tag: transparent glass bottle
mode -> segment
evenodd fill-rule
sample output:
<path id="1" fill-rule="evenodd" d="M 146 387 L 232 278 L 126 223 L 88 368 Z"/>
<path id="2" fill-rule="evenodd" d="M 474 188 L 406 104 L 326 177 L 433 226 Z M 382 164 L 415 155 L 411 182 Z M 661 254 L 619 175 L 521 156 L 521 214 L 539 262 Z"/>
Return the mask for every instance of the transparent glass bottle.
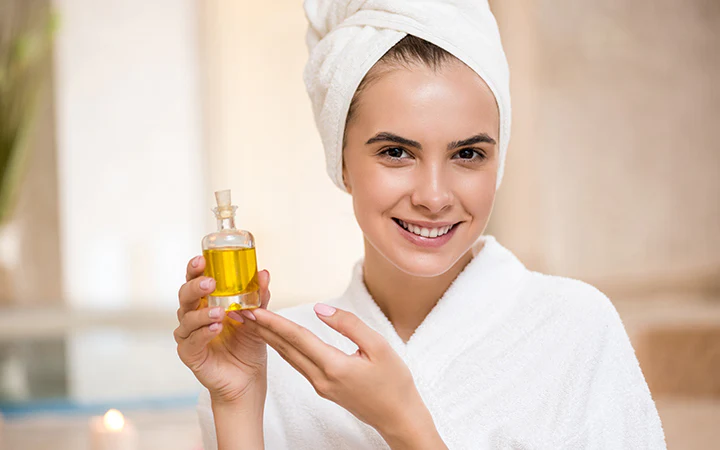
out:
<path id="1" fill-rule="evenodd" d="M 222 306 L 227 311 L 256 308 L 260 306 L 257 277 L 257 264 L 254 237 L 249 231 L 235 229 L 235 213 L 237 206 L 231 205 L 230 190 L 215 191 L 217 206 L 212 210 L 217 219 L 218 230 L 205 236 L 202 240 L 202 247 L 205 264 L 204 275 L 216 279 L 216 289 L 208 297 L 208 307 Z"/>

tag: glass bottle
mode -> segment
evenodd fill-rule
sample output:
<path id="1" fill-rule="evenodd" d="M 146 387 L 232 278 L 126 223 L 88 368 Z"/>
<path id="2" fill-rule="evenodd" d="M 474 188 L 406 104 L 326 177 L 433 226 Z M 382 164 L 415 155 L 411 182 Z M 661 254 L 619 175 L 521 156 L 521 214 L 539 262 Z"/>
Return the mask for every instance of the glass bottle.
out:
<path id="1" fill-rule="evenodd" d="M 230 190 L 215 191 L 217 206 L 212 210 L 217 219 L 218 230 L 205 236 L 202 240 L 203 255 L 205 259 L 205 266 L 204 275 L 216 279 L 216 289 L 208 297 L 208 307 L 222 306 L 227 311 L 256 308 L 260 306 L 257 277 L 257 266 L 254 237 L 249 231 L 235 229 L 235 213 L 237 206 L 231 204 Z"/>

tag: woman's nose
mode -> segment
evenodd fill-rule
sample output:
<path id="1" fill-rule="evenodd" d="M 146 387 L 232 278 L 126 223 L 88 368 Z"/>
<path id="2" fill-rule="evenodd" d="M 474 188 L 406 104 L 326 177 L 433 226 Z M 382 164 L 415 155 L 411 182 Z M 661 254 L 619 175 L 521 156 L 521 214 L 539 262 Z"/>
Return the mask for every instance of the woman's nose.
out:
<path id="1" fill-rule="evenodd" d="M 436 214 L 441 212 L 451 205 L 453 197 L 451 187 L 451 176 L 441 164 L 427 164 L 416 171 L 412 201 L 414 205 L 426 208 L 429 213 Z"/>

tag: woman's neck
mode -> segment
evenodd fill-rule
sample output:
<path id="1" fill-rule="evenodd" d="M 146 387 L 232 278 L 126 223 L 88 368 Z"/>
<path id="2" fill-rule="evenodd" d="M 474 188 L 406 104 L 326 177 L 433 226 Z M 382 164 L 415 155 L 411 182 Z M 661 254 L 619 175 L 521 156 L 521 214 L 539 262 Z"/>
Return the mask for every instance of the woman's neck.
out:
<path id="1" fill-rule="evenodd" d="M 364 280 L 367 290 L 382 311 L 390 321 L 403 342 L 407 342 L 415 330 L 422 322 L 458 275 L 472 259 L 472 248 L 464 255 L 446 272 L 435 277 L 419 277 L 408 274 L 400 270 L 378 252 L 369 242 L 365 239 L 365 255 L 363 268 Z"/>

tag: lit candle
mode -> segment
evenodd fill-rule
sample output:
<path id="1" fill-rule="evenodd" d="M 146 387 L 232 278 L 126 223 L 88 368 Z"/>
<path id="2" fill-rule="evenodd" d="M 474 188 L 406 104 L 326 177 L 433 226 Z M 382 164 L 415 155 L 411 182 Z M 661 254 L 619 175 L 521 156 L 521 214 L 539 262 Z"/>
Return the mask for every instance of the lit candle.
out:
<path id="1" fill-rule="evenodd" d="M 136 450 L 138 446 L 137 434 L 132 424 L 125 420 L 124 416 L 117 409 L 109 409 L 103 417 L 96 416 L 91 418 L 90 425 L 90 446 L 91 450 Z"/>

